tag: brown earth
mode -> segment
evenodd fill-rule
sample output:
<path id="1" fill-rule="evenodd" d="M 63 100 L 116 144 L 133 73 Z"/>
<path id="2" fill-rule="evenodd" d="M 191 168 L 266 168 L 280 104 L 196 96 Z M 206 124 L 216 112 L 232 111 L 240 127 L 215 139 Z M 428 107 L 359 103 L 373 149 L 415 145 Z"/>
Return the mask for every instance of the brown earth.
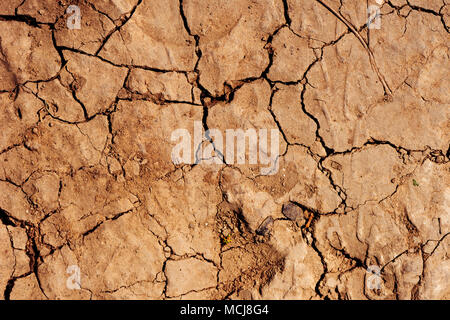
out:
<path id="1" fill-rule="evenodd" d="M 450 81 L 449 46 L 450 2 L 446 0 L 402 0 L 380 1 L 381 27 L 375 30 L 367 27 L 367 5 L 377 5 L 376 1 L 324 0 L 10 0 L 0 6 L 0 297 L 9 299 L 450 299 L 450 149 Z M 175 143 L 170 138 L 175 129 L 186 128 L 192 135 L 195 120 L 206 129 L 275 129 L 280 134 L 278 171 L 271 175 L 260 175 L 261 164 L 225 164 L 217 139 L 204 139 L 198 143 L 210 150 L 215 163 L 175 164 L 170 155 Z M 69 5 L 80 7 L 82 29 L 69 29 L 66 23 L 72 14 L 65 12 Z M 68 286 L 73 265 L 80 269 L 79 287 Z"/>

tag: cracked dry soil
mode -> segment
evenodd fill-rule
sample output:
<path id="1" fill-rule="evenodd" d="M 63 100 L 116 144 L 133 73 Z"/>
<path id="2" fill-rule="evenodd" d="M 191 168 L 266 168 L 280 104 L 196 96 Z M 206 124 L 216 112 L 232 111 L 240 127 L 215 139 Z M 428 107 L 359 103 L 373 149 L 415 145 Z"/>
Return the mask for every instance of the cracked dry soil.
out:
<path id="1" fill-rule="evenodd" d="M 376 1 L 316 0 L 8 0 L 0 5 L 0 296 L 5 299 L 441 299 L 450 299 L 450 188 L 449 141 L 450 135 L 449 40 L 450 2 L 446 0 L 389 0 L 380 4 L 381 29 L 367 28 L 367 7 Z M 200 121 L 205 129 L 277 129 L 280 135 L 279 170 L 274 175 L 260 176 L 258 165 L 217 164 L 173 165 L 171 133 L 178 128 L 192 129 L 194 121 Z M 67 27 L 69 4 L 81 8 L 81 29 L 72 30 Z M 72 266 L 79 267 L 79 281 L 73 281 Z M 214 146 L 214 141 L 205 139 L 200 144 Z"/>

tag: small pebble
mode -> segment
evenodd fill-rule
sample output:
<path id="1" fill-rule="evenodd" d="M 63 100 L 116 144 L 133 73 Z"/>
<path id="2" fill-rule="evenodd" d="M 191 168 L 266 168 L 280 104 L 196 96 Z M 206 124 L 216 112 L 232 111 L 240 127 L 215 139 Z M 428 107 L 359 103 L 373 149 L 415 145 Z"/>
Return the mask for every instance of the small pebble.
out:
<path id="1" fill-rule="evenodd" d="M 274 219 L 270 216 L 268 216 L 261 224 L 256 231 L 256 233 L 263 236 L 267 235 L 271 228 L 274 222 Z"/>
<path id="2" fill-rule="evenodd" d="M 291 202 L 287 202 L 289 203 L 283 205 L 282 212 L 285 217 L 293 221 L 295 221 L 301 217 L 302 217 L 302 212 L 303 210 L 297 205 Z"/>

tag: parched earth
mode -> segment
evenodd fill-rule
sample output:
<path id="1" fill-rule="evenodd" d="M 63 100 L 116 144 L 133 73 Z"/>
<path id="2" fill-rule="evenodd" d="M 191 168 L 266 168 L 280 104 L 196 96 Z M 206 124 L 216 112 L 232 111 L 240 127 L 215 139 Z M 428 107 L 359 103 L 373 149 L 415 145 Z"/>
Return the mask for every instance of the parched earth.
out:
<path id="1" fill-rule="evenodd" d="M 3 0 L 0 12 L 0 297 L 9 299 L 450 299 L 450 148 L 450 80 L 449 48 L 450 2 L 446 0 L 392 0 L 388 1 L 318 0 Z M 267 175 L 260 174 L 261 164 L 227 162 L 217 136 L 202 135 L 191 145 L 196 163 L 172 162 L 171 152 L 178 142 L 170 138 L 174 130 L 185 128 L 193 137 L 195 124 L 224 133 L 230 129 L 271 129 L 280 135 L 276 170 Z M 367 27 L 367 6 L 380 7 L 380 28 Z M 76 13 L 66 10 L 71 4 L 80 8 L 80 29 L 72 29 Z"/>

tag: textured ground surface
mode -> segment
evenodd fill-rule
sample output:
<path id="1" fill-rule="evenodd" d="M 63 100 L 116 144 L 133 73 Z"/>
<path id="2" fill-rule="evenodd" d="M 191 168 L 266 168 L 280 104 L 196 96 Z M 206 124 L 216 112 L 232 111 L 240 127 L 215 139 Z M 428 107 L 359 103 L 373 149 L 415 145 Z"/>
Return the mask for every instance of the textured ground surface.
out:
<path id="1" fill-rule="evenodd" d="M 392 0 L 381 3 L 381 29 L 367 29 L 366 7 L 377 2 L 340 0 L 101 0 L 95 1 L 11 0 L 0 4 L 0 297 L 7 299 L 203 299 L 239 298 L 244 299 L 450 299 L 450 168 L 449 157 L 450 121 L 449 48 L 450 2 L 446 0 Z M 265 128 L 280 130 L 279 171 L 273 175 L 260 175 L 258 165 L 219 164 L 173 165 L 171 134 L 177 128 L 193 129 L 194 121 L 201 121 L 204 128 L 231 129 Z M 68 5 L 77 5 L 81 11 L 81 30 L 71 30 L 66 26 Z M 80 288 L 68 286 L 71 265 L 80 269 Z M 381 278 L 367 272 L 376 268 Z M 369 284 L 381 280 L 376 288 Z"/>

